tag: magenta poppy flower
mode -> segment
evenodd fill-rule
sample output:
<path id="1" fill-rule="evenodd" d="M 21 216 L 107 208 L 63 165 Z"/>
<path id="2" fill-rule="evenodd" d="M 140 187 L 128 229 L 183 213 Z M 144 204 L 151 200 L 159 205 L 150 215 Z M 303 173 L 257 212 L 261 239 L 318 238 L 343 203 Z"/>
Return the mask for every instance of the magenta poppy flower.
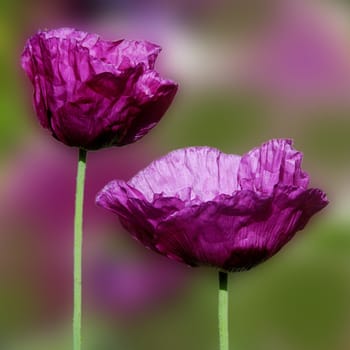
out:
<path id="1" fill-rule="evenodd" d="M 68 145 L 88 149 L 97 149 L 110 146 L 120 146 L 137 141 L 157 124 L 170 105 L 177 90 L 177 84 L 170 80 L 163 79 L 153 68 L 161 47 L 149 42 L 122 40 L 112 42 L 102 40 L 98 35 L 86 33 L 69 28 L 61 28 L 55 30 L 39 32 L 28 40 L 22 56 L 22 65 L 34 87 L 34 106 L 41 125 L 50 130 L 55 138 Z"/>
<path id="2" fill-rule="evenodd" d="M 152 163 L 127 182 L 119 180 L 113 181 L 106 185 L 97 197 L 97 204 L 116 213 L 124 227 L 139 241 L 147 247 L 159 253 L 192 266 L 209 265 L 231 271 L 248 269 L 262 262 L 275 254 L 307 223 L 311 216 L 326 206 L 328 202 L 325 193 L 318 189 L 308 189 L 309 176 L 301 169 L 302 154 L 293 149 L 291 140 L 277 139 L 270 141 L 242 156 L 225 154 L 216 149 L 205 147 L 193 147 L 177 150 Z"/>

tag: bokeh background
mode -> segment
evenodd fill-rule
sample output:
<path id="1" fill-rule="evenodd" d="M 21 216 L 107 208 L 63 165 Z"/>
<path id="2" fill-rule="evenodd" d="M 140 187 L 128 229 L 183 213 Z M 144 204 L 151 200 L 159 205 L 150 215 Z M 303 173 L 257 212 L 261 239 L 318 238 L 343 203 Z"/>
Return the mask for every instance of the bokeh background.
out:
<path id="1" fill-rule="evenodd" d="M 304 167 L 311 175 L 313 185 L 322 188 L 329 196 L 330 204 L 274 258 L 250 271 L 230 275 L 230 335 L 232 348 L 238 350 L 292 349 L 344 350 L 350 348 L 350 186 L 350 5 L 347 1 L 275 0 L 141 0 L 46 0 L 14 1 L 6 0 L 1 3 L 0 22 L 0 350 L 68 350 L 71 345 L 70 325 L 72 301 L 72 230 L 76 151 L 57 142 L 38 125 L 31 103 L 31 87 L 20 67 L 20 55 L 27 37 L 39 29 L 68 26 L 99 33 L 106 38 L 146 39 L 160 44 L 163 48 L 158 67 L 162 74 L 179 82 L 180 90 L 169 112 L 155 129 L 138 143 L 123 148 L 90 153 L 88 162 L 84 257 L 84 305 L 83 326 L 84 350 L 208 349 L 218 349 L 217 320 L 217 278 L 215 270 L 202 268 L 192 269 L 172 263 L 140 247 L 119 227 L 117 219 L 93 205 L 95 193 L 111 178 L 127 179 L 154 159 L 173 149 L 191 145 L 209 145 L 230 153 L 241 154 L 268 139 L 276 137 L 294 138 L 296 148 L 304 152 Z"/>

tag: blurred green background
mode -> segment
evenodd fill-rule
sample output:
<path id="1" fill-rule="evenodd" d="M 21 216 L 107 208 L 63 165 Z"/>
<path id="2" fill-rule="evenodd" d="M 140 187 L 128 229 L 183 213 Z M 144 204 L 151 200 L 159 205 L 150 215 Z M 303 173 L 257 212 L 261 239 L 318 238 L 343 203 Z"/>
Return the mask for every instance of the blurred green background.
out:
<path id="1" fill-rule="evenodd" d="M 345 1 L 268 0 L 202 1 L 146 1 L 96 0 L 52 1 L 36 0 L 17 2 L 4 0 L 0 12 L 0 72 L 1 76 L 0 115 L 0 349 L 9 350 L 70 350 L 70 299 L 61 301 L 62 295 L 71 291 L 70 271 L 66 259 L 70 259 L 70 232 L 55 232 L 35 226 L 27 214 L 38 201 L 45 207 L 45 193 L 52 191 L 52 187 L 45 189 L 45 169 L 37 186 L 27 172 L 36 166 L 37 149 L 46 148 L 61 152 L 66 147 L 51 139 L 48 132 L 40 128 L 31 105 L 31 87 L 20 67 L 20 55 L 27 37 L 40 28 L 71 26 L 99 33 L 108 38 L 118 39 L 123 37 L 152 40 L 161 44 L 163 48 L 158 67 L 162 74 L 179 81 L 180 90 L 169 112 L 154 130 L 137 144 L 112 151 L 121 154 L 123 161 L 112 161 L 108 173 L 127 178 L 146 165 L 148 161 L 173 149 L 193 145 L 209 145 L 230 153 L 240 154 L 275 136 L 293 138 L 297 149 L 304 152 L 304 168 L 310 173 L 313 186 L 321 187 L 328 195 L 331 204 L 276 256 L 250 272 L 230 274 L 230 348 L 238 350 L 292 349 L 344 350 L 350 348 L 350 218 L 349 156 L 350 152 L 350 8 Z M 84 316 L 84 349 L 132 349 L 195 349 L 210 350 L 218 348 L 217 319 L 217 278 L 215 269 L 184 268 L 185 278 L 162 298 L 162 303 L 153 302 L 147 311 L 126 316 L 111 308 L 87 307 Z M 118 255 L 123 245 L 122 253 L 130 258 L 139 247 L 116 226 L 99 224 L 88 230 L 85 254 L 93 254 L 95 260 L 104 259 L 104 254 Z M 37 271 L 50 267 L 45 258 L 49 243 L 62 246 L 55 257 L 56 267 L 63 269 L 59 281 L 57 270 L 42 275 Z M 75 162 L 70 159 L 66 166 L 74 181 Z M 67 196 L 67 207 L 71 206 L 74 196 L 73 192 Z M 56 293 L 47 301 L 47 288 Z M 36 217 L 46 216 L 38 206 Z M 65 181 L 55 183 L 59 192 Z M 52 197 L 48 196 L 46 206 L 52 205 Z M 24 189 L 33 188 L 31 198 Z M 122 167 L 131 169 L 120 175 Z M 57 222 L 62 213 L 57 209 Z M 62 243 L 61 236 L 69 238 Z M 20 194 L 12 195 L 15 188 Z"/>

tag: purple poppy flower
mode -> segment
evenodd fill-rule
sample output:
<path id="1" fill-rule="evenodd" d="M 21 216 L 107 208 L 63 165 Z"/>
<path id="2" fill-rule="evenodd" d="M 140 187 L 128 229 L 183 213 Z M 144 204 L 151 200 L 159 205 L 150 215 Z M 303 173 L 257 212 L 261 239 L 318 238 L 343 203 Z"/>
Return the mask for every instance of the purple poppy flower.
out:
<path id="1" fill-rule="evenodd" d="M 98 35 L 86 33 L 69 28 L 61 28 L 55 30 L 39 32 L 28 40 L 22 56 L 22 65 L 34 87 L 34 105 L 41 125 L 50 130 L 55 138 L 68 145 L 88 149 L 97 149 L 110 146 L 120 146 L 137 141 L 157 124 L 170 105 L 177 90 L 177 84 L 172 81 L 164 79 L 154 70 L 155 61 L 160 51 L 160 47 L 150 42 L 122 40 L 112 42 L 102 40 Z"/>
<path id="2" fill-rule="evenodd" d="M 292 148 L 292 140 L 276 139 L 268 142 L 242 156 L 225 154 L 216 149 L 205 147 L 193 147 L 177 150 L 152 163 L 127 182 L 116 180 L 106 185 L 97 197 L 97 204 L 116 213 L 124 227 L 138 240 L 147 247 L 159 253 L 192 266 L 209 265 L 231 271 L 248 269 L 262 262 L 275 254 L 307 223 L 311 216 L 326 206 L 328 202 L 325 194 L 320 189 L 308 189 L 309 176 L 301 169 L 302 154 Z"/>

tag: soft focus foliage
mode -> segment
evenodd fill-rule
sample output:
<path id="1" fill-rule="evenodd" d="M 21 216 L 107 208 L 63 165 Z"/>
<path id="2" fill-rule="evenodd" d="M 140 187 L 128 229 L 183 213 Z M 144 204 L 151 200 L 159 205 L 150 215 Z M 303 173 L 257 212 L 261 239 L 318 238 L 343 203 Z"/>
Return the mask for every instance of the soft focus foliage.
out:
<path id="1" fill-rule="evenodd" d="M 349 350 L 350 294 L 349 178 L 350 166 L 350 106 L 348 97 L 350 52 L 350 7 L 347 1 L 295 0 L 212 1 L 208 0 L 175 1 L 145 0 L 122 1 L 78 0 L 47 0 L 14 1 L 4 0 L 0 14 L 1 59 L 0 130 L 0 347 L 9 350 L 66 350 L 71 342 L 70 313 L 65 322 L 32 324 L 38 315 L 55 316 L 57 311 L 44 307 L 36 291 L 28 287 L 40 285 L 48 289 L 56 279 L 53 274 L 50 280 L 37 279 L 42 268 L 35 263 L 38 251 L 51 250 L 58 242 L 59 234 L 34 242 L 24 223 L 25 212 L 13 212 L 6 228 L 3 223 L 8 204 L 3 193 L 14 178 L 20 179 L 22 188 L 39 186 L 28 181 L 25 174 L 18 174 L 13 163 L 39 140 L 50 139 L 38 126 L 31 104 L 31 86 L 20 67 L 20 56 L 27 38 L 39 29 L 69 26 L 100 34 L 107 39 L 123 38 L 154 41 L 164 49 L 156 64 L 160 74 L 177 80 L 181 88 L 171 109 L 149 136 L 130 146 L 132 155 L 136 146 L 150 150 L 149 158 L 137 160 L 133 169 L 123 175 L 116 172 L 101 180 L 100 186 L 113 177 L 128 179 L 154 159 L 173 149 L 191 146 L 209 145 L 231 154 L 242 154 L 265 140 L 279 137 L 294 138 L 296 146 L 306 154 L 303 166 L 312 176 L 311 187 L 320 187 L 326 191 L 332 204 L 308 227 L 305 235 L 296 238 L 274 258 L 248 272 L 232 275 L 230 283 L 230 329 L 233 348 L 249 350 L 311 350 Z M 157 349 L 191 349 L 213 350 L 217 345 L 217 276 L 212 269 L 197 269 L 190 274 L 197 279 L 186 294 L 171 296 L 171 305 L 134 317 L 131 323 L 119 322 L 115 305 L 112 314 L 97 314 L 90 309 L 84 316 L 86 342 L 92 350 L 121 348 L 134 350 Z M 119 257 L 121 242 L 93 232 L 87 240 L 101 263 L 109 262 L 109 253 Z M 138 245 L 126 237 L 123 241 L 123 251 L 128 261 Z M 76 155 L 64 169 L 74 176 Z M 57 254 L 57 264 L 65 267 L 66 255 Z M 26 162 L 35 167 L 28 156 Z M 117 222 L 110 214 L 113 225 Z M 29 203 L 35 207 L 35 199 Z M 101 209 L 104 218 L 108 215 Z M 122 148 L 112 150 L 118 153 Z"/>
<path id="2" fill-rule="evenodd" d="M 15 241 L 19 238 L 27 247 L 20 256 L 14 258 L 6 253 L 2 255 L 2 263 L 28 271 L 28 279 L 25 283 L 29 298 L 40 303 L 36 313 L 30 317 L 33 325 L 43 319 L 56 320 L 68 314 L 72 304 L 72 228 L 74 204 L 75 183 L 74 179 L 76 158 L 72 148 L 67 150 L 55 144 L 43 142 L 37 142 L 34 147 L 26 149 L 22 157 L 15 160 L 12 170 L 14 174 L 2 194 L 7 205 L 2 212 L 2 239 L 4 243 L 3 250 L 11 244 L 13 248 L 21 244 Z M 86 279 L 84 291 L 89 304 L 93 305 L 96 311 L 109 314 L 112 318 L 123 320 L 132 319 L 141 314 L 147 309 L 157 306 L 169 293 L 176 294 L 184 283 L 185 271 L 164 259 L 157 259 L 149 253 L 143 254 L 137 251 L 131 256 L 112 217 L 107 216 L 94 205 L 95 194 L 112 174 L 119 173 L 122 177 L 135 171 L 136 166 L 151 156 L 144 149 L 131 148 L 115 153 L 110 150 L 89 155 L 89 171 L 86 181 L 84 212 L 86 216 L 84 223 L 85 227 L 84 275 Z M 12 277 L 8 275 L 9 271 L 4 275 L 4 282 Z M 145 280 L 152 279 L 152 283 L 145 284 Z M 12 290 L 4 287 L 3 292 Z M 22 180 L 26 173 L 26 181 Z M 15 221 L 18 216 L 21 220 Z"/>

